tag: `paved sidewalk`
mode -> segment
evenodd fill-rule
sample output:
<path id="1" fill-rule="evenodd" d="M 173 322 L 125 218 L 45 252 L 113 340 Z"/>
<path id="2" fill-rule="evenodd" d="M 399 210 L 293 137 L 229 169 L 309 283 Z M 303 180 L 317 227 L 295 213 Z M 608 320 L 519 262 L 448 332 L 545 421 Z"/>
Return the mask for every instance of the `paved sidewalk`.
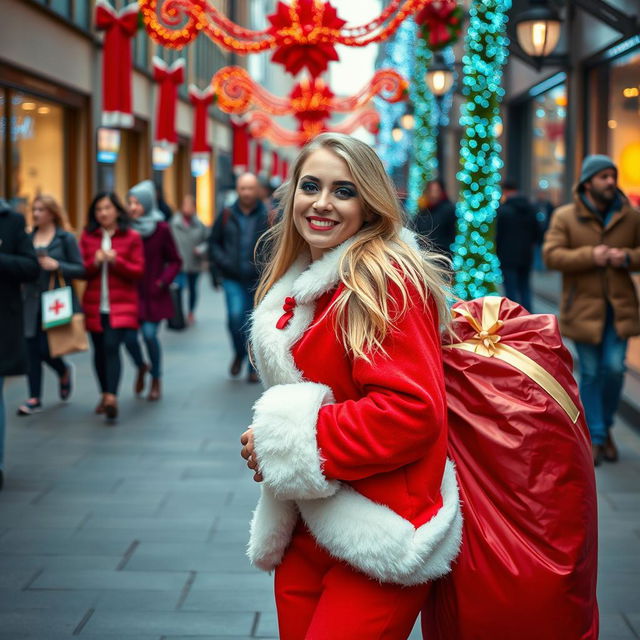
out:
<path id="1" fill-rule="evenodd" d="M 45 413 L 22 419 L 12 413 L 27 393 L 23 379 L 10 380 L 4 392 L 8 410 L 7 483 L 0 497 L 0 640 L 59 640 L 77 637 L 86 640 L 215 640 L 277 637 L 270 576 L 252 570 L 244 554 L 249 518 L 258 493 L 239 455 L 238 437 L 244 429 L 259 388 L 226 376 L 230 358 L 223 321 L 223 299 L 203 282 L 201 312 L 196 326 L 181 334 L 165 332 L 165 398 L 156 405 L 131 397 L 132 373 L 128 359 L 121 392 L 121 418 L 117 427 L 107 427 L 92 411 L 98 398 L 88 354 L 74 356 L 78 385 L 72 402 L 66 405 L 55 401 L 55 378 L 46 372 Z M 621 463 L 598 468 L 601 534 L 600 589 L 603 640 L 640 638 L 640 437 L 620 423 L 617 430 L 622 452 Z"/>

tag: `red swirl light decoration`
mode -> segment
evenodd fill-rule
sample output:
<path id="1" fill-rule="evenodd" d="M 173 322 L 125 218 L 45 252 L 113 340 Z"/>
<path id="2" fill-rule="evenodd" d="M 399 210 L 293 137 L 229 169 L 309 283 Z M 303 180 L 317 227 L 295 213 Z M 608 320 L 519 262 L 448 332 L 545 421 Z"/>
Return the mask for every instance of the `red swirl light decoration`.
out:
<path id="1" fill-rule="evenodd" d="M 246 54 L 275 49 L 272 60 L 283 64 L 290 73 L 295 74 L 306 67 L 312 76 L 316 77 L 326 69 L 329 62 L 338 59 L 334 46 L 339 43 L 348 46 L 363 46 L 389 38 L 408 16 L 423 8 L 434 0 L 392 0 L 378 17 L 366 24 L 357 26 L 348 26 L 337 14 L 336 10 L 328 0 L 291 0 L 290 4 L 278 2 L 275 13 L 268 16 L 271 25 L 263 31 L 255 31 L 240 27 L 220 13 L 208 0 L 138 0 L 147 31 L 155 41 L 166 47 L 180 48 L 192 41 L 201 31 L 221 47 L 239 54 Z"/>
<path id="2" fill-rule="evenodd" d="M 320 133 L 328 131 L 350 134 L 362 126 L 369 132 L 374 134 L 378 132 L 380 120 L 378 112 L 372 108 L 367 108 L 347 118 L 337 125 L 327 125 L 326 121 L 311 121 L 302 124 L 303 128 L 296 132 L 289 131 L 274 121 L 268 114 L 258 111 L 252 111 L 245 116 L 245 121 L 248 125 L 251 135 L 255 138 L 268 138 L 274 145 L 285 146 L 301 146 Z"/>
<path id="3" fill-rule="evenodd" d="M 321 78 L 309 78 L 305 76 L 295 86 L 287 98 L 276 96 L 267 91 L 253 80 L 245 69 L 236 66 L 222 68 L 213 76 L 211 85 L 217 97 L 219 108 L 225 112 L 239 114 L 255 108 L 273 115 L 280 116 L 292 115 L 300 120 L 326 120 L 332 112 L 352 112 L 366 105 L 377 95 L 390 102 L 397 102 L 405 98 L 408 85 L 407 81 L 393 69 L 378 69 L 366 86 L 353 96 L 336 96 Z"/>

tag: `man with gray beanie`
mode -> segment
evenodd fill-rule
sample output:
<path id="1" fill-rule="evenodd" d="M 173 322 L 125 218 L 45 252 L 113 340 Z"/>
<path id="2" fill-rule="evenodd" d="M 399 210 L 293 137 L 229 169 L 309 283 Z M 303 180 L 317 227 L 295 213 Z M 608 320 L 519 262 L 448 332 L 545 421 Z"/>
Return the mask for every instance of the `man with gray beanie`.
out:
<path id="1" fill-rule="evenodd" d="M 580 373 L 580 392 L 591 436 L 594 465 L 598 465 L 603 459 L 614 463 L 619 456 L 611 435 L 611 429 L 624 382 L 626 348 L 628 338 L 640 334 L 640 317 L 636 292 L 630 272 L 640 270 L 640 212 L 632 206 L 617 184 L 617 169 L 610 157 L 603 155 L 590 155 L 584 159 L 579 181 L 574 190 L 573 203 L 558 208 L 553 214 L 543 245 L 543 257 L 548 268 L 562 271 L 563 287 L 560 314 L 560 327 L 563 335 L 576 341 Z"/>

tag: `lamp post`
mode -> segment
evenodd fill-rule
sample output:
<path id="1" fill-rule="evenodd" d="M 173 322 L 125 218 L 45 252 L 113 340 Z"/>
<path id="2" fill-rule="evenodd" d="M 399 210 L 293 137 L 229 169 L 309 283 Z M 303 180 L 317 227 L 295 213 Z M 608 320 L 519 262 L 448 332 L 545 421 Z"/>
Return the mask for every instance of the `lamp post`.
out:
<path id="1" fill-rule="evenodd" d="M 435 97 L 440 97 L 447 93 L 452 87 L 454 80 L 454 73 L 452 67 L 446 64 L 440 54 L 434 55 L 434 61 L 429 67 L 425 75 L 425 81 L 431 92 Z"/>
<path id="2" fill-rule="evenodd" d="M 561 29 L 561 19 L 557 11 L 549 5 L 547 0 L 530 0 L 530 4 L 528 9 L 516 17 L 515 22 L 518 43 L 525 53 L 535 60 L 540 66 L 541 60 L 552 53 L 559 41 Z"/>

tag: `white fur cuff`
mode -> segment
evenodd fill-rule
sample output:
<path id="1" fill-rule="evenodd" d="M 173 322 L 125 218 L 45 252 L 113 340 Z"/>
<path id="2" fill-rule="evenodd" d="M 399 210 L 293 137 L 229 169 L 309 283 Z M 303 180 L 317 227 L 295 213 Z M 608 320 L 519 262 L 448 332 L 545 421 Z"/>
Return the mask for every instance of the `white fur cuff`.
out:
<path id="1" fill-rule="evenodd" d="M 265 485 L 271 489 L 277 499 L 307 500 L 327 497 L 333 495 L 341 485 L 336 481 L 327 481 L 322 472 L 322 460 L 316 439 L 316 427 L 319 410 L 322 406 L 333 402 L 332 390 L 325 385 L 309 382 L 292 384 L 276 385 L 265 391 L 254 407 L 253 429 L 257 456 Z"/>

